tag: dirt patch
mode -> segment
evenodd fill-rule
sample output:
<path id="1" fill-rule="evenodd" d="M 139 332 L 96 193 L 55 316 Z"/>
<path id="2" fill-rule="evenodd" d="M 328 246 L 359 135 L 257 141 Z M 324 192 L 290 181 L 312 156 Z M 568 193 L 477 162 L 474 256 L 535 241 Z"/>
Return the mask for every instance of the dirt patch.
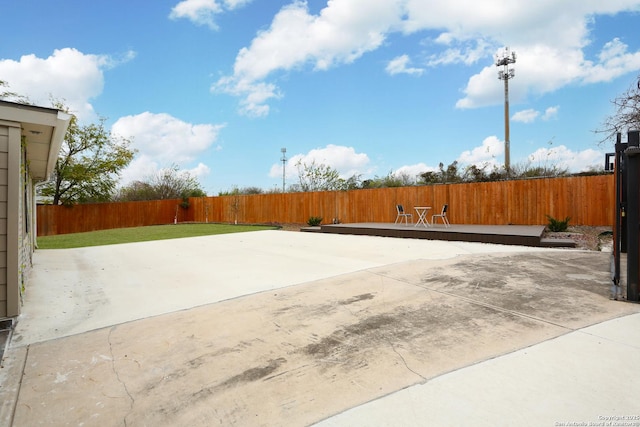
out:
<path id="1" fill-rule="evenodd" d="M 270 224 L 279 227 L 280 230 L 287 231 L 299 231 L 303 228 L 309 226 L 305 224 L 295 223 L 288 223 L 280 224 L 282 223 L 277 223 L 275 224 Z"/>
<path id="2" fill-rule="evenodd" d="M 613 246 L 613 237 L 611 227 L 598 226 L 570 226 L 566 232 L 555 232 L 545 231 L 543 237 L 550 239 L 573 239 L 576 243 L 576 249 L 585 250 L 602 251 L 606 251 Z"/>

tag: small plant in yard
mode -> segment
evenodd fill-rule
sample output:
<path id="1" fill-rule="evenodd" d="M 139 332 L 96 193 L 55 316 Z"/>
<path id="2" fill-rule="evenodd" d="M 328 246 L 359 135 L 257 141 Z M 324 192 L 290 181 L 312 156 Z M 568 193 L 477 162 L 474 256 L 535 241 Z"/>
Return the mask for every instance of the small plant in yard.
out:
<path id="1" fill-rule="evenodd" d="M 183 201 L 179 204 L 181 208 L 185 209 L 185 210 L 189 208 L 190 204 L 189 202 L 189 198 L 187 197 L 183 197 L 182 200 Z"/>
<path id="2" fill-rule="evenodd" d="M 307 224 L 310 226 L 319 226 L 324 218 L 316 216 L 312 216 L 308 219 Z"/>
<path id="3" fill-rule="evenodd" d="M 567 231 L 570 218 L 568 215 L 564 220 L 559 220 L 554 218 L 549 215 L 546 215 L 549 221 L 547 226 L 550 232 L 563 232 Z"/>

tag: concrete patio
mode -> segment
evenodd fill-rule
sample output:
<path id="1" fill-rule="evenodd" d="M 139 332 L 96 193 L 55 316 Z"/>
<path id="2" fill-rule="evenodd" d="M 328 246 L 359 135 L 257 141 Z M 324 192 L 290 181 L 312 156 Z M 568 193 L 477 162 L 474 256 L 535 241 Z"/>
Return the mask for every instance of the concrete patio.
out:
<path id="1" fill-rule="evenodd" d="M 611 416 L 638 416 L 640 380 L 626 369 L 640 363 L 640 305 L 609 300 L 609 255 L 605 253 L 472 243 L 276 231 L 257 232 L 79 249 L 37 251 L 23 309 L 0 371 L 0 425 L 169 426 L 300 426 L 511 425 L 554 426 L 569 422 L 600 422 Z"/>

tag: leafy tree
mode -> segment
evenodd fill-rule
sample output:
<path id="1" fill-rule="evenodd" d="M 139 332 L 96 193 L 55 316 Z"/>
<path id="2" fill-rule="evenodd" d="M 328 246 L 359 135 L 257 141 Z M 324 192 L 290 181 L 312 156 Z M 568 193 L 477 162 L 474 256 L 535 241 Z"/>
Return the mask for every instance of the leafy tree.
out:
<path id="1" fill-rule="evenodd" d="M 264 194 L 282 194 L 283 192 L 282 187 L 277 185 L 276 186 L 269 188 L 268 188 L 264 190 Z"/>
<path id="2" fill-rule="evenodd" d="M 7 82 L 0 80 L 0 99 L 3 99 L 8 98 L 14 95 L 14 93 L 9 91 Z"/>
<path id="3" fill-rule="evenodd" d="M 471 165 L 466 167 L 464 172 L 463 181 L 472 182 L 484 182 L 489 180 L 488 176 L 486 172 L 486 165 L 483 167 L 479 167 L 476 165 Z"/>
<path id="4" fill-rule="evenodd" d="M 253 186 L 249 186 L 251 187 L 245 187 L 240 189 L 241 194 L 251 195 L 252 194 L 262 194 L 263 192 L 263 190 L 261 188 Z"/>
<path id="5" fill-rule="evenodd" d="M 419 174 L 421 183 L 428 185 L 430 184 L 434 184 L 441 183 L 442 178 L 440 176 L 438 172 L 430 171 L 429 171 Z"/>
<path id="6" fill-rule="evenodd" d="M 240 211 L 242 203 L 240 195 L 244 195 L 243 190 L 234 185 L 231 190 L 223 191 L 224 192 L 219 192 L 219 196 L 224 196 L 231 197 L 231 203 L 228 205 L 230 212 L 234 217 L 234 224 L 238 224 L 238 215 Z"/>
<path id="7" fill-rule="evenodd" d="M 348 178 L 349 179 L 344 180 L 344 190 L 352 190 L 361 188 L 362 182 L 361 178 L 361 174 L 355 174 Z"/>
<path id="8" fill-rule="evenodd" d="M 28 98 L 24 96 L 18 94 L 9 90 L 9 85 L 6 81 L 0 80 L 0 100 L 5 100 L 25 104 L 29 104 L 30 102 Z"/>
<path id="9" fill-rule="evenodd" d="M 529 178 L 552 177 L 556 177 L 569 176 L 570 174 L 568 168 L 555 164 L 544 164 L 536 166 L 532 166 L 529 162 L 524 164 L 520 164 L 513 166 L 511 172 L 513 177 L 518 178 Z"/>
<path id="10" fill-rule="evenodd" d="M 504 167 L 493 166 L 492 169 L 487 162 L 481 167 L 477 165 L 470 165 L 465 168 L 460 178 L 461 182 L 485 182 L 502 180 L 509 178 Z M 517 171 L 512 167 L 510 171 L 511 176 L 515 178 L 517 177 Z"/>
<path id="11" fill-rule="evenodd" d="M 114 198 L 114 200 L 119 201 L 138 201 L 155 200 L 157 199 L 155 190 L 150 183 L 142 181 L 134 181 L 127 186 L 123 187 L 118 190 L 117 194 Z"/>
<path id="12" fill-rule="evenodd" d="M 624 132 L 633 129 L 640 129 L 640 74 L 635 81 L 625 92 L 612 101 L 615 109 L 614 113 L 606 118 L 602 124 L 602 128 L 596 131 L 604 135 L 601 143 L 608 141 L 615 140 L 616 134 Z"/>
<path id="13" fill-rule="evenodd" d="M 120 172 L 130 163 L 133 158 L 135 151 L 129 148 L 130 141 L 110 134 L 104 129 L 104 118 L 96 124 L 80 125 L 76 116 L 72 114 L 67 132 L 64 139 L 54 171 L 53 180 L 41 186 L 40 191 L 43 196 L 52 198 L 52 204 L 67 204 L 110 201 L 113 195 Z M 58 103 L 54 106 L 59 109 L 69 111 L 64 105 Z"/>
<path id="14" fill-rule="evenodd" d="M 196 178 L 186 171 L 181 171 L 177 165 L 172 166 L 161 170 L 141 181 L 136 181 L 120 189 L 116 199 L 120 201 L 136 201 L 143 200 L 182 199 L 186 202 L 189 197 L 203 197 L 207 195 Z"/>
<path id="15" fill-rule="evenodd" d="M 155 190 L 157 196 L 156 199 L 166 199 L 196 197 L 202 197 L 207 195 L 202 189 L 196 177 L 192 176 L 189 172 L 180 170 L 176 164 L 170 167 L 159 171 L 150 178 L 150 184 Z"/>
<path id="16" fill-rule="evenodd" d="M 363 181 L 362 188 L 387 188 L 409 186 L 413 185 L 414 181 L 410 175 L 406 173 L 395 174 L 391 170 L 386 176 L 382 177 L 377 176 L 372 179 Z"/>
<path id="17" fill-rule="evenodd" d="M 484 182 L 504 180 L 509 178 L 514 179 L 541 177 L 558 177 L 570 175 L 567 168 L 547 161 L 537 166 L 532 166 L 531 162 L 514 165 L 510 168 L 510 173 L 508 176 L 504 167 L 493 166 L 490 170 L 488 163 L 481 167 L 477 165 L 472 165 L 468 166 L 461 171 L 456 160 L 445 168 L 443 163 L 439 163 L 439 171 L 429 171 L 420 174 L 421 179 L 421 183 L 426 184 L 476 182 Z"/>
<path id="18" fill-rule="evenodd" d="M 461 182 L 462 178 L 459 173 L 458 161 L 455 161 L 448 165 L 446 171 L 443 167 L 443 163 L 439 163 L 439 169 L 444 183 L 452 183 Z"/>
<path id="19" fill-rule="evenodd" d="M 251 187 L 246 187 L 242 188 L 234 187 L 230 190 L 222 191 L 218 192 L 219 196 L 242 195 L 249 195 L 262 194 L 265 192 L 261 188 L 253 186 L 249 186 Z"/>
<path id="20" fill-rule="evenodd" d="M 301 161 L 297 163 L 299 179 L 299 190 L 304 192 L 315 191 L 322 191 L 343 190 L 347 188 L 347 184 L 345 180 L 341 178 L 337 170 L 325 164 L 317 164 L 314 159 L 310 165 Z"/>
<path id="21" fill-rule="evenodd" d="M 460 173 L 457 161 L 453 161 L 445 170 L 443 162 L 439 162 L 439 168 L 437 172 L 430 171 L 420 174 L 421 180 L 425 184 L 448 183 L 455 183 L 462 182 L 463 178 Z"/>

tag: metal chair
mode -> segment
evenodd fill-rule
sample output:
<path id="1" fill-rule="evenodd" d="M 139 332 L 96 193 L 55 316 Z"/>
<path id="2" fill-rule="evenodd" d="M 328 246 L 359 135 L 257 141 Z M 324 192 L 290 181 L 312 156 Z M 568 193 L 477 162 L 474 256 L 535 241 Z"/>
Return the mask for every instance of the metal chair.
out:
<path id="1" fill-rule="evenodd" d="M 436 214 L 432 215 L 432 219 L 431 223 L 435 225 L 434 219 L 441 218 L 446 228 L 450 226 L 450 224 L 447 218 L 447 214 L 448 204 L 444 204 L 442 208 L 442 210 L 440 214 Z"/>
<path id="2" fill-rule="evenodd" d="M 411 222 L 412 223 L 413 223 L 412 214 L 408 213 L 407 214 L 404 210 L 403 205 L 399 204 L 396 205 L 397 213 L 397 218 L 396 216 L 395 224 L 396 224 L 400 221 L 401 223 L 403 219 L 407 225 L 410 218 Z"/>

